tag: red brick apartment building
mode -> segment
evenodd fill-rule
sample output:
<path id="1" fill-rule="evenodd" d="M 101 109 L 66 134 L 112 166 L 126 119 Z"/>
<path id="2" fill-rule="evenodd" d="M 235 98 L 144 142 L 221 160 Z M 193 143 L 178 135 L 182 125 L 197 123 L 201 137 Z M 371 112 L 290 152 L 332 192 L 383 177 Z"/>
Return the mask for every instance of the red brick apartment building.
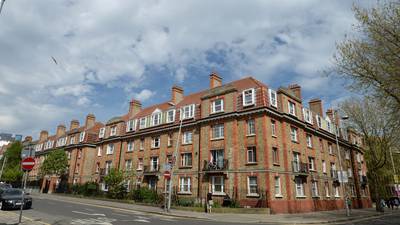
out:
<path id="1" fill-rule="evenodd" d="M 353 130 L 339 129 L 340 158 L 336 142 L 336 124 L 341 124 L 340 120 L 331 109 L 324 114 L 321 100 L 315 98 L 309 102 L 308 109 L 302 102 L 301 87 L 297 85 L 272 90 L 266 85 L 250 77 L 224 84 L 218 74 L 212 73 L 210 77 L 210 89 L 185 96 L 182 87 L 172 86 L 170 101 L 143 108 L 138 100 L 131 100 L 128 113 L 111 119 L 104 124 L 95 121 L 94 115 L 89 114 L 86 119 L 85 126 L 79 127 L 79 121 L 72 120 L 69 131 L 62 125 L 58 126 L 56 135 L 48 137 L 47 132 L 43 131 L 36 145 L 38 166 L 32 175 L 36 173 L 47 152 L 57 148 L 63 148 L 68 153 L 69 167 L 68 179 L 70 183 L 98 182 L 104 191 L 108 190 L 102 179 L 113 167 L 127 172 L 127 188 L 147 187 L 162 192 L 166 184 L 162 173 L 175 161 L 173 181 L 174 191 L 179 197 L 186 197 L 204 201 L 208 192 L 212 193 L 216 201 L 221 201 L 226 195 L 238 201 L 241 206 L 270 208 L 272 213 L 293 213 L 344 208 L 344 196 L 349 195 L 353 201 L 353 206 L 358 208 L 371 206 L 361 143 L 361 138 Z M 46 177 L 43 182 L 43 188 L 53 188 L 51 184 L 59 182 L 59 177 Z M 341 165 L 346 173 L 347 183 L 340 183 L 338 173 Z M 178 144 L 178 154 L 174 154 Z"/>

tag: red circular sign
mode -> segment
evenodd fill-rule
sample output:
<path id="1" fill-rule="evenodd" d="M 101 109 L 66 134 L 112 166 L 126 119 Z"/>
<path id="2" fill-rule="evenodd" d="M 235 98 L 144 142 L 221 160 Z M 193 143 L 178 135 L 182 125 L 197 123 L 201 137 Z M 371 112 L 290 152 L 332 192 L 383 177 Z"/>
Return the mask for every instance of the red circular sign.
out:
<path id="1" fill-rule="evenodd" d="M 169 171 L 165 171 L 164 174 L 164 178 L 166 179 L 170 179 L 171 175 Z"/>
<path id="2" fill-rule="evenodd" d="M 32 170 L 35 165 L 35 161 L 32 157 L 28 157 L 28 158 L 23 159 L 21 163 L 22 169 L 25 170 Z"/>

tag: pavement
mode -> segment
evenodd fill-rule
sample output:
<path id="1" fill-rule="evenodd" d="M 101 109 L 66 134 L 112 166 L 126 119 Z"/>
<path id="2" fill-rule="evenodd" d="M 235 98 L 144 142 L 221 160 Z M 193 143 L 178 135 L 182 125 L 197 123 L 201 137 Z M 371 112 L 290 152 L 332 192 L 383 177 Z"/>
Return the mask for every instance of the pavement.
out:
<path id="1" fill-rule="evenodd" d="M 32 193 L 33 201 L 33 209 L 23 211 L 23 224 L 38 225 L 47 225 L 51 224 L 60 225 L 98 224 L 105 225 L 120 225 L 149 223 L 157 225 L 165 224 L 212 225 L 220 225 L 224 224 L 237 225 L 261 223 L 264 224 L 352 224 L 356 225 L 373 224 L 400 224 L 400 210 L 388 210 L 384 214 L 378 213 L 373 209 L 364 209 L 352 210 L 352 217 L 346 217 L 344 210 L 316 212 L 311 213 L 270 215 L 268 214 L 242 214 L 216 213 L 208 214 L 204 213 L 178 210 L 173 210 L 169 213 L 164 212 L 162 208 L 149 206 L 109 201 L 75 197 L 52 194 L 36 194 Z M 13 211 L 0 211 L 0 224 L 17 224 L 19 213 L 18 209 Z"/>

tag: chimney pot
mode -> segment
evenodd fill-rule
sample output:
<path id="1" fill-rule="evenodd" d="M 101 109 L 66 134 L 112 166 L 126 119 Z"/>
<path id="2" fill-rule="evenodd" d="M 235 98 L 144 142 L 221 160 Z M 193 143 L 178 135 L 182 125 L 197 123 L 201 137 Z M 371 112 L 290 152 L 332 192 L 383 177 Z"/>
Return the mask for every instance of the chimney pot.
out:
<path id="1" fill-rule="evenodd" d="M 210 88 L 213 88 L 218 87 L 222 85 L 222 79 L 218 74 L 217 72 L 213 71 L 210 75 Z"/>
<path id="2" fill-rule="evenodd" d="M 48 137 L 48 131 L 44 130 L 43 130 L 40 132 L 39 141 L 43 141 L 47 139 Z"/>

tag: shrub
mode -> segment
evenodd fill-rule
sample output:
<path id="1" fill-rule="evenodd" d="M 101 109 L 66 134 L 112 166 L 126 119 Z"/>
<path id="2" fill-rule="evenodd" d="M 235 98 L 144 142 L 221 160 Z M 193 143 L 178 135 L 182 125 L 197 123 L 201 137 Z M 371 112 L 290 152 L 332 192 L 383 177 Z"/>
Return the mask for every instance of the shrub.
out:
<path id="1" fill-rule="evenodd" d="M 180 206 L 189 207 L 193 207 L 195 204 L 195 200 L 192 198 L 178 198 L 176 202 L 176 205 Z"/>
<path id="2" fill-rule="evenodd" d="M 148 189 L 149 188 L 138 188 L 140 189 L 135 189 L 130 192 L 129 197 L 130 198 L 137 202 L 149 203 L 158 204 L 163 201 L 163 197 L 156 192 L 156 191 Z"/>

